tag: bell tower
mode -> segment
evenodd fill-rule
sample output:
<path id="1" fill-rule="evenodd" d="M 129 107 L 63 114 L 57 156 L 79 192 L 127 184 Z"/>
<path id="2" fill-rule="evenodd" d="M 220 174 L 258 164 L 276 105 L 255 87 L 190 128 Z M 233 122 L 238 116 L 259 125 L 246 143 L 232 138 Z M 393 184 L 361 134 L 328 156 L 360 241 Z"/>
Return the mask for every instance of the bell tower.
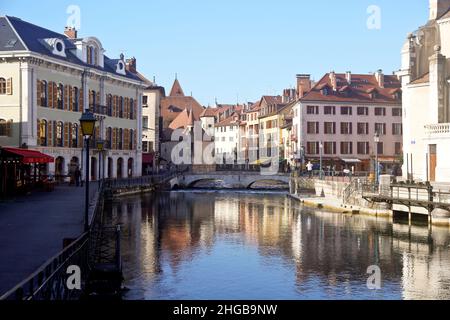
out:
<path id="1" fill-rule="evenodd" d="M 450 0 L 429 0 L 429 9 L 430 15 L 429 20 L 435 20 L 442 16 L 444 14 L 449 10 L 450 10 Z"/>

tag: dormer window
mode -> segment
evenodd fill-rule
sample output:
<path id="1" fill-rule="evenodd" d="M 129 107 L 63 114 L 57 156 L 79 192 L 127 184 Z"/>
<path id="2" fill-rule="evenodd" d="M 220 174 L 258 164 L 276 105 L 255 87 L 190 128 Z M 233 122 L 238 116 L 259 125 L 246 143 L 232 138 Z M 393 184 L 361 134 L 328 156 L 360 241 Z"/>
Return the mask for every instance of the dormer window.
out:
<path id="1" fill-rule="evenodd" d="M 60 39 L 56 38 L 49 38 L 42 41 L 40 41 L 47 45 L 51 51 L 53 55 L 57 55 L 62 57 L 66 57 L 65 49 L 66 49 L 64 41 Z"/>
<path id="2" fill-rule="evenodd" d="M 327 87 L 323 88 L 321 91 L 322 95 L 327 96 L 329 95 L 329 88 Z"/>
<path id="3" fill-rule="evenodd" d="M 98 49 L 94 46 L 90 45 L 88 46 L 87 47 L 87 63 L 91 65 L 98 65 Z"/>
<path id="4" fill-rule="evenodd" d="M 126 75 L 125 63 L 121 60 L 119 60 L 116 66 L 116 72 L 123 75 Z"/>

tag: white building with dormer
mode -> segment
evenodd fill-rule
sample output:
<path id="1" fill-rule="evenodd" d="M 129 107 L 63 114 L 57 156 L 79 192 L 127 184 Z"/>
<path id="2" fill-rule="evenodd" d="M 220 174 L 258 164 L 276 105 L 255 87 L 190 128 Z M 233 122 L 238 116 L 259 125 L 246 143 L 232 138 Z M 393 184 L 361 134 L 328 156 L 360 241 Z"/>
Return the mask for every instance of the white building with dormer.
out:
<path id="1" fill-rule="evenodd" d="M 414 33 L 410 33 L 402 49 L 402 69 L 398 72 L 401 78 L 403 93 L 404 152 L 404 164 L 403 169 L 404 177 L 420 181 L 443 182 L 450 182 L 450 101 L 449 97 L 450 75 L 450 0 L 430 0 L 430 14 L 428 22 Z"/>
<path id="2" fill-rule="evenodd" d="M 92 140 L 91 165 L 91 179 L 96 181 L 99 177 L 114 178 L 140 176 L 142 169 L 142 94 L 147 85 L 135 74 L 127 70 L 123 54 L 118 60 L 108 58 L 100 40 L 94 37 L 79 38 L 75 29 L 67 27 L 63 35 L 14 17 L 5 16 L 0 18 L 0 82 L 5 78 L 8 84 L 8 90 L 0 91 L 0 146 L 22 148 L 39 151 L 53 157 L 56 162 L 48 164 L 44 171 L 64 179 L 77 166 L 84 170 L 83 139 L 79 125 L 79 119 L 85 110 L 91 110 L 97 118 L 96 131 Z M 101 153 L 95 149 L 98 140 L 106 141 L 106 150 Z"/>

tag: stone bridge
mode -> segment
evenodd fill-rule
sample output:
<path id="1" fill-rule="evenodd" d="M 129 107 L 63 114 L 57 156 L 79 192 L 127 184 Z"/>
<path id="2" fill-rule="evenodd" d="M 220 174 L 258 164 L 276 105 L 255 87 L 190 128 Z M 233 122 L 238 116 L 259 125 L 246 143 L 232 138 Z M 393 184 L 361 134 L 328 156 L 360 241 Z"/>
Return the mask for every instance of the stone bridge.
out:
<path id="1" fill-rule="evenodd" d="M 170 185 L 171 189 L 184 188 L 189 188 L 194 187 L 198 182 L 218 181 L 223 182 L 228 187 L 236 189 L 250 189 L 255 184 L 259 182 L 275 182 L 285 184 L 287 190 L 289 187 L 290 179 L 290 175 L 281 173 L 273 175 L 264 175 L 259 172 L 221 172 L 199 173 L 190 173 L 188 172 L 175 177 L 170 180 Z"/>

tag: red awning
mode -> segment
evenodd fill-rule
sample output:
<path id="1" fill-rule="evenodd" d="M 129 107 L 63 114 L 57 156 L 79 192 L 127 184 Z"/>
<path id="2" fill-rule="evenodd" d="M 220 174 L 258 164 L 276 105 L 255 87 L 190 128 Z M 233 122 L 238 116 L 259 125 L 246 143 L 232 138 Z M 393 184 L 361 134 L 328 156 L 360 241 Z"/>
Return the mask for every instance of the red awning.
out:
<path id="1" fill-rule="evenodd" d="M 149 164 L 153 163 L 154 158 L 154 154 L 152 153 L 143 153 L 142 160 L 143 164 Z"/>
<path id="2" fill-rule="evenodd" d="M 54 162 L 54 158 L 50 156 L 44 154 L 38 151 L 26 149 L 8 148 L 3 148 L 1 149 L 7 153 L 8 153 L 21 157 L 21 162 L 24 164 L 37 164 L 52 163 Z"/>

